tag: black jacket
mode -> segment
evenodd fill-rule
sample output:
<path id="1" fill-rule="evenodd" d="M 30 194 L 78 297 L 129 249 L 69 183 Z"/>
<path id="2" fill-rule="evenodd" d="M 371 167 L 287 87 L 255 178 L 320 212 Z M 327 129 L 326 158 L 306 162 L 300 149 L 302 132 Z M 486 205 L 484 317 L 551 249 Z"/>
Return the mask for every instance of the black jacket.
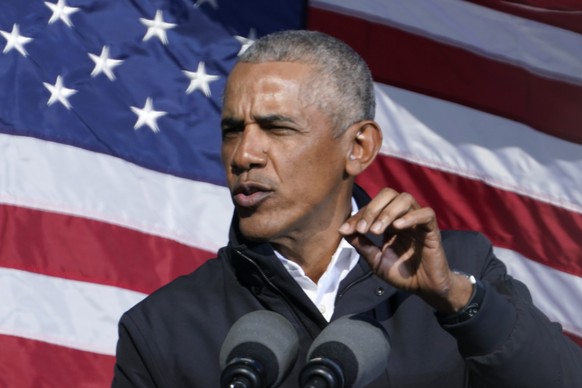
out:
<path id="1" fill-rule="evenodd" d="M 507 275 L 505 266 L 493 255 L 491 245 L 482 235 L 472 232 L 451 232 L 443 231 L 443 243 L 450 266 L 455 269 L 472 274 L 481 279 L 486 289 L 485 300 L 478 314 L 466 322 L 450 327 L 442 327 L 438 322 L 431 307 L 415 295 L 397 290 L 374 275 L 363 258 L 341 283 L 332 320 L 347 314 L 358 313 L 368 314 L 380 322 L 389 334 L 392 348 L 387 369 L 371 387 L 420 388 L 427 387 L 475 387 L 514 388 L 518 387 L 571 388 L 582 386 L 582 349 L 563 336 L 560 325 L 551 322 L 533 306 L 529 292 L 525 286 Z M 260 309 L 268 309 L 282 314 L 293 324 L 300 337 L 300 355 L 282 387 L 297 387 L 298 375 L 311 342 L 328 323 L 281 264 L 268 244 L 255 245 L 245 241 L 238 232 L 235 217 L 229 245 L 219 251 L 218 258 L 210 260 L 193 273 L 179 278 L 154 293 L 123 315 L 119 325 L 119 338 L 113 387 L 219 387 L 219 352 L 224 338 L 235 321 L 246 313 Z M 356 200 L 361 207 L 368 201 L 366 194 L 355 191 Z"/>

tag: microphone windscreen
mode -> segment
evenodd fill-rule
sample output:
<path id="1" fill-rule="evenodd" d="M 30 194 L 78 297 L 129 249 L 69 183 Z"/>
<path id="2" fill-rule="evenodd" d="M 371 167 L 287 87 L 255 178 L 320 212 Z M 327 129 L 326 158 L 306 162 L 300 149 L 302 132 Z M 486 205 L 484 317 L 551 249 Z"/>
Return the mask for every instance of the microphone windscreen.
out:
<path id="1" fill-rule="evenodd" d="M 299 340 L 296 331 L 289 321 L 281 315 L 271 311 L 263 310 L 257 310 L 243 316 L 232 326 L 223 343 L 219 356 L 220 366 L 222 370 L 235 358 L 247 358 L 257 361 L 263 366 L 265 373 L 265 381 L 267 385 L 276 385 L 282 381 L 297 356 Z"/>
<path id="2" fill-rule="evenodd" d="M 344 374 L 345 386 L 362 386 L 371 382 L 386 369 L 390 350 L 390 346 L 387 333 L 381 325 L 376 321 L 363 315 L 354 315 L 342 317 L 330 323 L 315 339 L 308 352 L 307 361 L 317 358 L 332 359 L 340 365 Z"/>

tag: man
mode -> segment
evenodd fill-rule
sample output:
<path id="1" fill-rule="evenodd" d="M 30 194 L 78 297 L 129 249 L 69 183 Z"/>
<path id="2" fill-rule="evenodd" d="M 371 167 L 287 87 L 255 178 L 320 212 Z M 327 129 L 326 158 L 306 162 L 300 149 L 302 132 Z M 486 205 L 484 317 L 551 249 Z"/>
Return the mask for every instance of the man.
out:
<path id="1" fill-rule="evenodd" d="M 409 195 L 386 188 L 372 201 L 353 181 L 376 157 L 383 138 L 374 117 L 374 96 L 370 72 L 361 58 L 345 44 L 319 32 L 293 31 L 273 34 L 259 40 L 242 56 L 229 77 L 225 91 L 222 118 L 222 157 L 236 210 L 227 247 L 192 274 L 175 280 L 130 310 L 121 320 L 114 386 L 165 387 L 219 387 L 218 355 L 224 338 L 235 321 L 248 312 L 265 309 L 280 313 L 292 323 L 300 338 L 299 356 L 282 386 L 295 387 L 308 348 L 327 323 L 347 314 L 364 313 L 377 320 L 389 333 L 392 349 L 387 368 L 370 387 L 573 387 L 582 384 L 582 350 L 562 335 L 560 326 L 551 322 L 533 305 L 526 286 L 508 276 L 504 265 L 493 255 L 489 241 L 475 232 L 439 232 L 434 211 L 422 207 Z"/>

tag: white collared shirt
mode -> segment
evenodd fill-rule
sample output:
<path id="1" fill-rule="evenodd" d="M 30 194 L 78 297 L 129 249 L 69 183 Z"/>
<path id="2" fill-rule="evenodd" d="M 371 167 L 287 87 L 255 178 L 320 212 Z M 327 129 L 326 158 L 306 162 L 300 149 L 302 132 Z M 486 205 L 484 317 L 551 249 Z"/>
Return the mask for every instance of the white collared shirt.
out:
<path id="1" fill-rule="evenodd" d="M 282 256 L 279 252 L 275 251 L 276 255 L 293 278 L 304 291 L 328 322 L 333 314 L 335 306 L 335 300 L 339 287 L 340 283 L 355 266 L 358 261 L 359 255 L 355 248 L 342 238 L 339 245 L 334 253 L 326 270 L 320 278 L 317 284 L 307 277 L 300 265 Z M 358 208 L 352 197 L 352 215 L 356 213 Z"/>

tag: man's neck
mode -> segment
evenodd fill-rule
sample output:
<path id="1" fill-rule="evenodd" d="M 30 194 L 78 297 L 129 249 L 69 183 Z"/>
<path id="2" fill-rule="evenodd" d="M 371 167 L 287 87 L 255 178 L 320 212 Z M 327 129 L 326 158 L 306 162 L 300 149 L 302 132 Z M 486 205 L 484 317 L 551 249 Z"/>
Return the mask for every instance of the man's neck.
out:
<path id="1" fill-rule="evenodd" d="M 300 265 L 307 276 L 316 283 L 326 270 L 334 253 L 337 249 L 343 237 L 338 231 L 339 227 L 351 213 L 353 203 L 351 201 L 350 204 L 345 210 L 341 212 L 330 222 L 326 228 L 322 228 L 315 232 L 304 231 L 298 236 L 283 238 L 270 242 L 274 249 L 287 259 L 292 261 Z"/>
<path id="2" fill-rule="evenodd" d="M 289 260 L 293 261 L 300 265 L 307 276 L 316 284 L 326 269 L 342 238 L 339 232 L 329 236 L 322 233 L 308 240 L 294 244 L 282 244 L 272 243 L 274 249 L 278 251 L 283 256 Z"/>

